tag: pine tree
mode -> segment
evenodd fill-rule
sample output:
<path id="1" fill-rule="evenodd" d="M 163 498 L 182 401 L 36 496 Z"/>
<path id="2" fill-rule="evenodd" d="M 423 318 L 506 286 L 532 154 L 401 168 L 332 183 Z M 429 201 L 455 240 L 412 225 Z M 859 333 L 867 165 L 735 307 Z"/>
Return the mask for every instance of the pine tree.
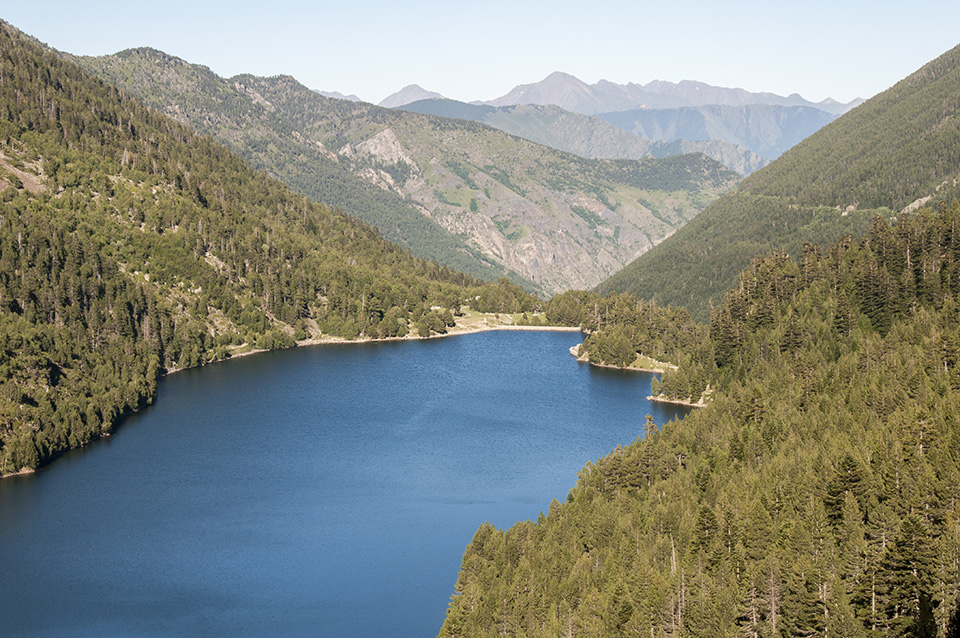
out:
<path id="1" fill-rule="evenodd" d="M 843 512 L 844 502 L 848 493 L 858 499 L 862 496 L 864 479 L 860 465 L 850 452 L 846 452 L 839 461 L 833 477 L 827 487 L 824 503 L 830 520 L 835 524 L 840 522 L 843 518 Z"/>
<path id="2" fill-rule="evenodd" d="M 920 518 L 913 513 L 904 520 L 894 543 L 889 547 L 881 565 L 884 597 L 884 609 L 891 632 L 896 636 L 911 635 L 926 631 L 932 619 L 932 612 L 939 602 L 933 598 L 934 592 L 933 580 L 935 572 L 936 554 L 929 531 Z"/>

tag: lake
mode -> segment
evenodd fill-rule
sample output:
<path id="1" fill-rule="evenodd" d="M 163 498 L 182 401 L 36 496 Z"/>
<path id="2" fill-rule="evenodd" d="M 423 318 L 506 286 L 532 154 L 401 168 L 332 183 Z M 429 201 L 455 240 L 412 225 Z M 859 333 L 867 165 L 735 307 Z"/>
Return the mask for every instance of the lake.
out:
<path id="1" fill-rule="evenodd" d="M 316 346 L 259 354 L 172 375 L 161 381 L 156 404 L 126 419 L 112 437 L 65 455 L 37 474 L 0 480 L 0 633 L 6 636 L 242 636 L 421 637 L 437 635 L 455 584 L 463 551 L 481 523 L 488 521 L 502 528 L 547 512 L 552 499 L 563 501 L 584 464 L 638 438 L 648 412 L 661 424 L 686 413 L 685 407 L 648 403 L 651 375 L 593 368 L 572 358 L 567 350 L 582 339 L 577 332 L 489 332 L 434 340 Z"/>

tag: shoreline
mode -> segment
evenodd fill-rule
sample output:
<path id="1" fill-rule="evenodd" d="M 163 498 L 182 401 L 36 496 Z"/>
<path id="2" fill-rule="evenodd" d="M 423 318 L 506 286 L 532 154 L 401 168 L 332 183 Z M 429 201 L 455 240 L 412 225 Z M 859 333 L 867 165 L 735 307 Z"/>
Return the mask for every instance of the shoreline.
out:
<path id="1" fill-rule="evenodd" d="M 290 348 L 336 344 L 352 344 L 435 339 L 493 331 L 536 331 L 559 332 L 581 332 L 580 327 L 518 325 L 514 324 L 483 324 L 463 326 L 458 324 L 445 333 L 431 335 L 427 337 L 411 334 L 399 337 L 345 339 L 333 336 L 321 336 L 298 341 Z M 199 368 L 233 359 L 271 351 L 272 350 L 255 348 L 234 354 L 232 353 L 228 357 L 185 368 L 168 369 L 160 375 L 161 379 L 185 370 Z M 33 474 L 50 465 L 49 461 L 41 467 L 13 472 L 0 475 L 0 479 Z M 78 449 L 110 436 L 111 432 L 102 434 L 83 445 L 63 451 L 63 453 Z M 140 411 L 141 407 L 125 412 L 117 417 L 114 427 L 118 426 L 124 418 Z M 277 348 L 276 351 L 289 348 Z"/>
<path id="2" fill-rule="evenodd" d="M 326 336 L 314 337 L 298 341 L 290 348 L 337 344 L 358 344 L 424 340 L 443 338 L 493 331 L 535 331 L 558 332 L 582 332 L 581 328 L 564 326 L 543 326 L 508 324 L 482 324 L 467 326 L 454 325 L 447 333 L 439 333 L 424 337 L 410 333 L 402 337 L 365 337 L 354 339 L 349 339 L 333 336 Z M 181 371 L 270 351 L 272 350 L 252 348 L 239 353 L 231 353 L 228 357 L 212 361 L 193 367 L 170 369 L 163 373 L 161 378 Z M 288 348 L 277 348 L 276 351 Z"/>
<path id="3" fill-rule="evenodd" d="M 439 333 L 424 337 L 418 335 L 408 334 L 402 337 L 393 337 L 375 338 L 367 337 L 355 339 L 347 339 L 336 337 L 324 337 L 307 339 L 297 342 L 294 347 L 335 344 L 373 343 L 386 342 L 426 340 L 442 338 L 493 331 L 537 331 L 560 332 L 581 332 L 580 327 L 550 326 L 534 326 L 510 324 L 494 324 L 496 325 L 460 326 L 454 326 L 444 333 Z M 233 356 L 243 356 L 257 352 L 263 352 L 267 350 L 251 351 Z"/>
<path id="4" fill-rule="evenodd" d="M 706 407 L 707 403 L 695 403 L 679 400 L 662 398 L 658 396 L 651 396 L 653 395 L 647 397 L 648 400 L 663 403 L 687 406 L 693 408 L 699 408 Z"/>
<path id="5" fill-rule="evenodd" d="M 655 374 L 663 374 L 667 371 L 662 368 L 643 368 L 632 366 L 625 366 L 623 367 L 607 364 L 596 363 L 589 360 L 589 357 L 583 357 L 578 355 L 578 350 L 581 344 L 579 344 L 570 348 L 569 353 L 579 362 L 586 363 L 594 367 L 610 369 L 652 373 Z M 664 403 L 684 406 L 692 408 L 699 408 L 706 407 L 707 403 L 701 402 L 693 402 L 676 399 L 668 399 L 661 396 L 655 396 L 651 395 L 646 397 L 648 401 Z"/>
<path id="6" fill-rule="evenodd" d="M 593 362 L 587 357 L 579 356 L 577 353 L 578 347 L 583 344 L 579 344 L 570 348 L 570 354 L 579 362 L 586 363 L 594 367 L 617 370 L 621 370 L 652 373 L 655 374 L 665 374 L 666 368 L 647 368 L 631 366 L 618 366 Z"/>

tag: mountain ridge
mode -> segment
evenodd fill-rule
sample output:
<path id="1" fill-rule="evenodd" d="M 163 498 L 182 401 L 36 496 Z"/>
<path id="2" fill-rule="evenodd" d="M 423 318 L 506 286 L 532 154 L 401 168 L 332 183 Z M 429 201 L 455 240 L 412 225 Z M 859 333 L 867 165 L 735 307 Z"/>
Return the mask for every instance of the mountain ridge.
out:
<path id="1" fill-rule="evenodd" d="M 288 127 L 283 127 L 284 142 L 270 127 L 278 126 L 276 108 L 254 86 L 255 76 L 242 74 L 228 80 L 219 77 L 204 65 L 194 64 L 150 47 L 140 47 L 115 53 L 117 66 L 130 63 L 128 86 L 153 84 L 149 95 L 138 96 L 160 109 L 159 96 L 176 93 L 181 98 L 164 111 L 176 120 L 206 132 L 231 128 L 230 134 L 221 140 L 236 149 L 243 139 L 250 140 L 264 151 L 256 157 L 250 154 L 245 158 L 254 167 L 279 177 L 277 163 L 286 155 L 294 166 L 285 179 L 297 190 L 324 204 L 346 210 L 370 223 L 376 219 L 383 236 L 409 250 L 416 256 L 436 259 L 451 267 L 489 280 L 504 276 L 534 291 L 537 286 L 519 274 L 492 262 L 395 193 L 379 188 L 369 188 L 368 182 L 342 166 L 334 153 L 324 146 L 296 136 Z M 291 76 L 280 75 L 270 79 L 274 85 L 294 87 L 305 101 L 320 101 L 329 105 L 331 113 L 346 112 L 366 104 L 324 97 L 302 86 Z M 74 58 L 96 75 L 95 58 Z M 243 132 L 236 117 L 254 129 Z"/>
<path id="2" fill-rule="evenodd" d="M 227 80 L 184 61 L 175 62 L 141 49 L 109 56 L 80 59 L 85 67 L 181 121 L 230 145 L 255 166 L 283 178 L 299 191 L 323 202 L 330 172 L 347 173 L 367 187 L 400 200 L 425 221 L 438 226 L 490 264 L 518 273 L 546 293 L 595 285 L 689 220 L 708 202 L 739 179 L 709 157 L 693 155 L 659 160 L 588 160 L 550 149 L 477 123 L 395 111 L 368 104 L 325 99 L 288 76 L 261 78 L 245 74 Z M 364 217 L 390 238 L 396 223 L 371 216 Z M 350 211 L 349 198 L 335 203 Z M 430 242 L 420 244 L 429 256 Z"/>
<path id="3" fill-rule="evenodd" d="M 571 111 L 592 115 L 600 113 L 623 111 L 641 108 L 670 108 L 712 105 L 742 106 L 749 104 L 760 104 L 810 107 L 836 114 L 842 113 L 862 102 L 859 98 L 845 104 L 829 98 L 817 103 L 811 102 L 794 93 L 786 97 L 767 92 L 750 92 L 743 89 L 718 87 L 697 81 L 684 80 L 678 83 L 654 80 L 644 85 L 635 83 L 617 84 L 603 79 L 591 85 L 569 74 L 557 71 L 538 82 L 519 85 L 501 97 L 482 102 L 492 106 L 504 106 L 516 104 L 554 104 Z"/>
<path id="4" fill-rule="evenodd" d="M 426 99 L 398 107 L 398 109 L 481 122 L 532 141 L 589 158 L 636 159 L 647 156 L 660 157 L 689 152 L 702 152 L 742 175 L 747 175 L 767 164 L 784 151 L 836 118 L 831 114 L 808 107 L 771 106 L 767 105 L 685 107 L 674 109 L 640 110 L 592 115 L 571 112 L 554 105 L 513 105 L 500 107 L 473 105 L 446 99 Z"/>

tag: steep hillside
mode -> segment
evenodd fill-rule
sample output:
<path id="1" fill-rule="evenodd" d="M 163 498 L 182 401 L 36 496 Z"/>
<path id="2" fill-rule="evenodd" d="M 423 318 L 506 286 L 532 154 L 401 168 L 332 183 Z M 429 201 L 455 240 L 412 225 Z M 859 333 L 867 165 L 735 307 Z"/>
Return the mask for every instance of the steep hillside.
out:
<path id="1" fill-rule="evenodd" d="M 623 85 L 603 80 L 590 85 L 569 74 L 555 72 L 539 82 L 518 86 L 502 97 L 485 102 L 493 107 L 520 104 L 553 104 L 570 111 L 587 114 L 594 114 L 643 108 L 650 109 L 664 109 L 694 106 L 713 105 L 740 106 L 754 104 L 762 104 L 811 107 L 837 114 L 845 112 L 861 101 L 857 99 L 848 104 L 842 104 L 830 99 L 817 103 L 812 103 L 795 94 L 785 97 L 765 92 L 753 93 L 745 90 L 716 87 L 700 82 L 686 80 L 676 83 L 655 80 L 645 85 L 630 83 Z"/>
<path id="2" fill-rule="evenodd" d="M 583 468 L 564 503 L 554 499 L 547 514 L 500 531 L 484 523 L 467 548 L 440 636 L 735 636 L 954 637 L 960 632 L 960 307 L 960 203 L 890 226 L 880 219 L 862 243 L 846 240 L 806 252 L 797 263 L 779 254 L 755 259 L 720 304 L 709 327 L 693 325 L 676 309 L 660 309 L 625 295 L 600 300 L 570 293 L 552 302 L 547 312 L 580 313 L 594 328 L 591 356 L 625 345 L 629 354 L 656 353 L 681 365 L 652 385 L 676 398 L 710 389 L 708 405 L 660 429 L 648 415 L 642 438 Z"/>
<path id="3" fill-rule="evenodd" d="M 102 58 L 82 60 L 84 65 L 182 122 L 231 146 L 252 164 L 279 177 L 304 194 L 324 202 L 331 170 L 362 177 L 368 188 L 400 197 L 429 221 L 465 242 L 477 255 L 525 277 L 545 293 L 594 286 L 693 218 L 702 208 L 737 181 L 737 176 L 703 155 L 636 162 L 588 160 L 555 151 L 478 124 L 379 108 L 371 105 L 325 99 L 288 77 L 260 78 L 242 75 L 225 81 L 208 70 L 151 50 L 134 50 Z M 391 210 L 361 211 L 355 211 L 388 235 L 397 224 Z M 336 203 L 348 211 L 356 210 L 346 198 Z M 427 255 L 430 245 L 419 246 Z"/>
<path id="4" fill-rule="evenodd" d="M 420 334 L 427 334 L 440 318 L 434 307 L 458 309 L 463 299 L 492 308 L 518 311 L 535 301 L 507 282 L 483 285 L 473 278 L 412 257 L 363 223 L 313 202 L 252 169 L 233 153 L 86 73 L 80 67 L 0 21 L 0 349 L 0 475 L 36 468 L 68 449 L 109 434 L 121 416 L 154 400 L 158 377 L 165 371 L 202 364 L 258 348 L 284 348 L 309 337 L 387 337 L 405 334 L 416 324 Z"/>
<path id="5" fill-rule="evenodd" d="M 838 115 L 810 107 L 754 104 L 739 106 L 710 105 L 673 109 L 645 109 L 599 114 L 599 118 L 644 138 L 669 141 L 680 140 L 697 141 L 718 140 L 742 147 L 771 160 L 777 158 L 787 150 L 835 119 Z"/>
<path id="6" fill-rule="evenodd" d="M 111 58 L 78 60 L 87 70 L 101 75 L 196 131 L 213 135 L 244 157 L 253 167 L 279 178 L 292 188 L 318 202 L 343 210 L 376 226 L 386 238 L 410 250 L 415 256 L 434 259 L 450 267 L 487 279 L 506 276 L 534 290 L 535 285 L 482 255 L 463 240 L 421 213 L 415 203 L 390 190 L 371 188 L 369 182 L 341 162 L 325 146 L 307 140 L 294 131 L 274 107 L 240 83 L 227 82 L 202 66 L 189 64 L 156 51 L 139 49 Z M 329 106 L 328 115 L 336 117 L 340 100 L 327 100 L 299 85 L 295 85 L 298 95 L 308 103 L 318 102 Z"/>
<path id="7" fill-rule="evenodd" d="M 712 299 L 714 305 L 754 255 L 783 248 L 796 257 L 805 243 L 831 243 L 847 232 L 862 237 L 876 213 L 889 218 L 913 210 L 924 201 L 950 200 L 960 193 L 960 48 L 953 49 L 904 80 L 821 129 L 768 166 L 747 178 L 733 191 L 707 209 L 693 223 L 601 285 L 600 291 L 627 291 L 665 303 L 684 305 L 697 317 L 706 319 Z"/>
<path id="8" fill-rule="evenodd" d="M 858 209 L 884 207 L 901 210 L 926 197 L 949 198 L 958 193 L 956 181 L 960 176 L 960 49 L 959 45 L 835 122 L 783 157 L 743 191 L 751 194 L 792 198 L 800 205 L 823 205 Z"/>
<path id="9" fill-rule="evenodd" d="M 430 99 L 413 102 L 399 108 L 406 111 L 477 121 L 531 141 L 588 158 L 623 159 L 659 158 L 688 153 L 703 153 L 741 175 L 747 175 L 767 164 L 768 160 L 748 150 L 725 141 L 704 137 L 702 142 L 642 136 L 629 132 L 598 117 L 569 112 L 552 105 L 521 105 L 501 107 L 492 107 L 488 105 L 473 105 L 446 99 Z"/>

